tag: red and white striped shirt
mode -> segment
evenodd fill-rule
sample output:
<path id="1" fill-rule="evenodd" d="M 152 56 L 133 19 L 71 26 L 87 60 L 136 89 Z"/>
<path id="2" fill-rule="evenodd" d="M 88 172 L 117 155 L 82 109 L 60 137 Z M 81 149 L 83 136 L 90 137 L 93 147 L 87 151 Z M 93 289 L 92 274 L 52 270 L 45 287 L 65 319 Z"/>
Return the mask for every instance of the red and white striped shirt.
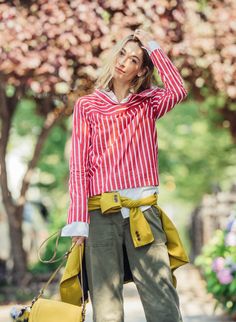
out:
<path id="1" fill-rule="evenodd" d="M 75 104 L 73 115 L 72 142 L 71 146 L 69 187 L 70 201 L 67 224 L 79 222 L 89 223 L 88 204 L 88 197 L 108 191 L 138 187 L 155 186 L 159 185 L 158 174 L 158 148 L 155 121 L 169 111 L 178 103 L 186 97 L 187 93 L 183 85 L 183 81 L 177 69 L 160 47 L 150 52 L 150 57 L 158 71 L 164 85 L 164 89 L 159 87 L 148 89 L 140 93 L 132 94 L 125 103 L 119 103 L 110 98 L 106 93 L 97 89 L 91 94 L 79 98 Z"/>

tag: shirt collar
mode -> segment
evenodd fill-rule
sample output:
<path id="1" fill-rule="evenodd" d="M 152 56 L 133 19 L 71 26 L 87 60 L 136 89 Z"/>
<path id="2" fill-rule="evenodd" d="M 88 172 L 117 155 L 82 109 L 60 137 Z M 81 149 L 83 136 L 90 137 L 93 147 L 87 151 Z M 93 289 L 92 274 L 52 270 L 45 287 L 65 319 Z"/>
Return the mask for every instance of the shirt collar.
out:
<path id="1" fill-rule="evenodd" d="M 111 99 L 118 103 L 123 103 L 127 102 L 132 94 L 132 93 L 130 90 L 129 93 L 124 99 L 121 99 L 123 100 L 119 102 L 115 94 L 112 90 L 108 89 L 102 89 L 101 91 L 108 95 Z"/>

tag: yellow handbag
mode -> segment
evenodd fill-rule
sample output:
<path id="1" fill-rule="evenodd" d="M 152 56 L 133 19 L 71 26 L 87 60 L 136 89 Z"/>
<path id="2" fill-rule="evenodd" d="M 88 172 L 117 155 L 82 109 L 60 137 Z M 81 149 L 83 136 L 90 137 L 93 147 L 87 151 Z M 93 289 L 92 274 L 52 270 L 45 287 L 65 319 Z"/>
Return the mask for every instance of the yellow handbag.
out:
<path id="1" fill-rule="evenodd" d="M 33 305 L 29 315 L 29 322 L 63 322 L 67 321 L 74 322 L 80 322 L 84 321 L 83 316 L 82 307 L 54 300 L 42 299 L 38 299 Z"/>
<path id="2" fill-rule="evenodd" d="M 72 251 L 76 244 L 75 242 L 71 247 L 60 259 L 54 260 L 56 254 L 56 250 L 55 248 L 54 254 L 51 259 L 47 261 L 43 261 L 39 256 L 40 261 L 47 263 L 52 263 L 57 261 L 63 258 L 63 260 L 56 270 L 54 271 L 45 285 L 40 291 L 37 297 L 34 298 L 30 306 L 23 307 L 19 312 L 13 308 L 11 315 L 13 321 L 20 322 L 66 322 L 64 321 L 73 322 L 85 322 L 85 303 L 83 291 L 83 283 L 82 268 L 81 271 L 81 283 L 82 297 L 81 306 L 76 305 L 67 303 L 61 301 L 46 299 L 41 298 L 45 290 L 54 278 L 65 262 Z M 82 261 L 83 245 L 79 245 L 78 247 L 81 247 L 80 252 L 81 268 L 82 266 Z M 57 248 L 60 231 L 56 242 L 56 247 Z M 50 238 L 56 234 L 54 234 L 48 238 Z"/>

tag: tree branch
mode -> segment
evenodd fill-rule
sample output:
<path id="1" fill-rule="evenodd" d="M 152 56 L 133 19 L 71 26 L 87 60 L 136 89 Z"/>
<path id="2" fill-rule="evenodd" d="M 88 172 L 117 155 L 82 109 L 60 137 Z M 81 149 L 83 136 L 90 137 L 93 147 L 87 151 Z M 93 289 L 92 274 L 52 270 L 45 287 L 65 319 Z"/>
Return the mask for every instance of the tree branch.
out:
<path id="1" fill-rule="evenodd" d="M 28 162 L 28 167 L 23 178 L 20 193 L 20 195 L 17 201 L 17 204 L 20 205 L 25 203 L 25 196 L 30 183 L 30 182 L 33 172 L 34 169 L 37 164 L 41 151 L 50 131 L 55 124 L 59 122 L 65 114 L 65 112 L 67 108 L 65 106 L 64 108 L 58 109 L 55 110 L 49 113 L 48 113 L 43 126 L 33 153 L 33 156 L 29 163 Z"/>
<path id="2" fill-rule="evenodd" d="M 11 122 L 14 112 L 16 108 L 16 102 L 17 100 L 15 95 L 10 101 L 9 99 L 10 106 L 8 106 L 7 97 L 6 99 L 4 83 L 0 81 L 0 117 L 1 121 L 0 140 L 0 183 L 2 194 L 3 203 L 5 207 L 9 207 L 13 205 L 13 201 L 11 192 L 8 188 L 6 161 L 5 159 L 7 146 L 9 137 Z"/>

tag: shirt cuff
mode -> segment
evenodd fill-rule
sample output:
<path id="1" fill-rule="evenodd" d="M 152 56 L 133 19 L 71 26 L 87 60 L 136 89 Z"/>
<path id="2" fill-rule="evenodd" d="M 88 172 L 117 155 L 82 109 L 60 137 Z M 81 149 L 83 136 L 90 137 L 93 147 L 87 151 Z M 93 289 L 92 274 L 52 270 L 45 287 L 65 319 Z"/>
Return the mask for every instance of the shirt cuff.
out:
<path id="1" fill-rule="evenodd" d="M 74 222 L 70 224 L 68 224 L 62 228 L 61 232 L 61 236 L 64 237 L 68 237 L 81 236 L 88 237 L 89 231 L 89 224 L 85 222 Z"/>
<path id="2" fill-rule="evenodd" d="M 160 45 L 154 40 L 152 40 L 147 43 L 148 44 L 148 48 L 145 47 L 146 51 L 147 50 L 149 54 L 150 55 L 153 50 L 160 48 Z"/>

